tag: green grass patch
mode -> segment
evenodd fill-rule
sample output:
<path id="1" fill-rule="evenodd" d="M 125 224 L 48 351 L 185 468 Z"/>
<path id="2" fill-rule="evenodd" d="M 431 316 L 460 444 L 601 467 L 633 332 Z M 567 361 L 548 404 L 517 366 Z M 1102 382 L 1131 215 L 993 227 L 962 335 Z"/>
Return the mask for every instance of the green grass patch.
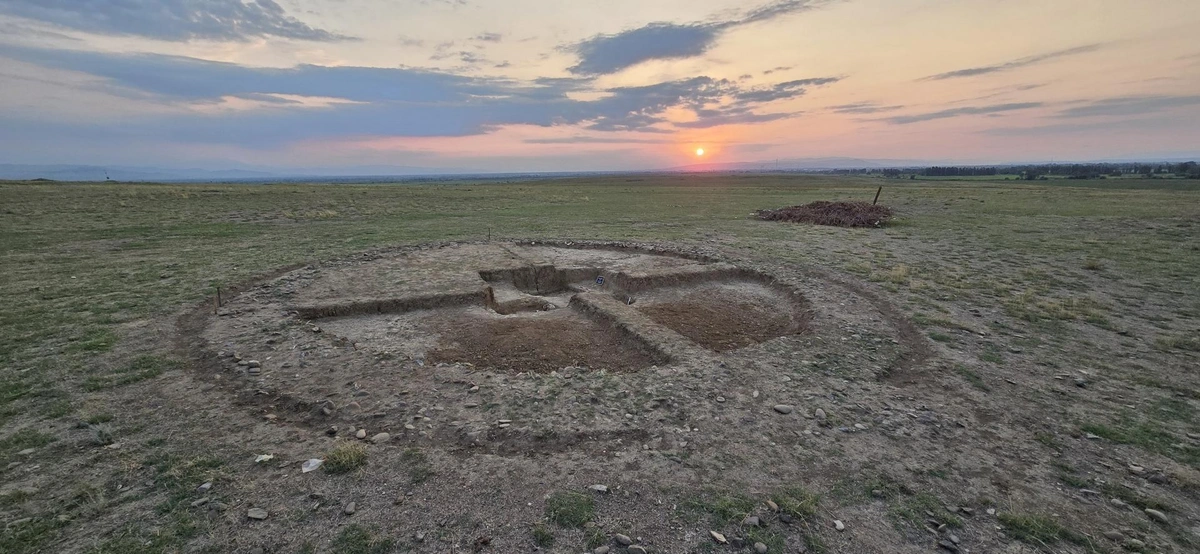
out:
<path id="1" fill-rule="evenodd" d="M 1135 445 L 1148 451 L 1158 453 L 1194 467 L 1200 467 L 1200 447 L 1185 443 L 1181 444 L 1179 439 L 1165 429 L 1162 424 L 1151 421 L 1136 420 L 1127 414 L 1123 414 L 1115 424 L 1093 423 L 1085 424 L 1080 427 L 1084 432 L 1094 434 L 1112 442 Z"/>
<path id="2" fill-rule="evenodd" d="M 49 444 L 56 439 L 53 435 L 32 429 L 22 429 L 0 440 L 0 463 L 7 464 L 18 452 L 32 448 L 40 448 Z"/>
<path id="3" fill-rule="evenodd" d="M 69 343 L 66 348 L 67 352 L 81 352 L 96 353 L 110 350 L 118 340 L 116 333 L 107 328 L 95 328 L 90 330 L 82 336 Z"/>
<path id="4" fill-rule="evenodd" d="M 771 499 L 778 505 L 780 513 L 786 513 L 798 519 L 806 519 L 815 516 L 820 496 L 800 486 L 793 486 L 782 489 L 771 495 Z"/>
<path id="5" fill-rule="evenodd" d="M 435 474 L 433 467 L 424 452 L 414 448 L 409 448 L 404 451 L 401 456 L 401 460 L 408 465 L 408 472 L 411 484 L 419 484 L 426 481 Z"/>
<path id="6" fill-rule="evenodd" d="M 705 491 L 695 494 L 691 494 L 680 503 L 679 510 L 686 520 L 693 522 L 699 522 L 706 519 L 718 526 L 722 526 L 740 521 L 753 512 L 757 502 L 745 496 L 715 491 Z"/>
<path id="7" fill-rule="evenodd" d="M 934 496 L 928 493 L 918 493 L 900 498 L 890 507 L 888 513 L 895 524 L 906 523 L 918 529 L 923 527 L 925 521 L 928 517 L 926 512 L 933 513 L 935 519 L 953 528 L 961 528 L 963 524 L 962 519 L 946 511 L 943 503 Z"/>
<path id="8" fill-rule="evenodd" d="M 974 387 L 979 390 L 986 392 L 990 391 L 990 389 L 982 378 L 978 373 L 967 366 L 962 364 L 953 364 L 953 371 Z"/>
<path id="9" fill-rule="evenodd" d="M 1061 525 L 1054 519 L 1048 516 L 1029 513 L 1012 513 L 1005 512 L 998 514 L 997 518 L 1008 534 L 1017 540 L 1035 545 L 1044 546 L 1064 541 L 1073 543 L 1095 551 L 1096 546 L 1091 539 L 1082 534 L 1066 528 Z"/>
<path id="10" fill-rule="evenodd" d="M 552 546 L 555 540 L 555 535 L 546 525 L 538 524 L 532 528 L 531 534 L 534 544 L 540 547 L 545 548 Z"/>
<path id="11" fill-rule="evenodd" d="M 594 501 L 591 496 L 573 491 L 560 491 L 552 494 L 546 502 L 545 511 L 545 516 L 547 520 L 563 527 L 572 528 L 581 528 L 595 517 Z"/>
<path id="12" fill-rule="evenodd" d="M 81 385 L 86 391 L 93 392 L 130 384 L 157 377 L 168 370 L 177 368 L 181 365 L 177 360 L 151 355 L 144 355 L 136 358 L 126 366 L 107 374 L 89 376 Z"/>
<path id="13" fill-rule="evenodd" d="M 386 554 L 394 549 L 395 543 L 392 539 L 378 536 L 370 530 L 357 524 L 353 524 L 346 527 L 332 540 L 330 545 L 331 551 L 340 554 Z"/>

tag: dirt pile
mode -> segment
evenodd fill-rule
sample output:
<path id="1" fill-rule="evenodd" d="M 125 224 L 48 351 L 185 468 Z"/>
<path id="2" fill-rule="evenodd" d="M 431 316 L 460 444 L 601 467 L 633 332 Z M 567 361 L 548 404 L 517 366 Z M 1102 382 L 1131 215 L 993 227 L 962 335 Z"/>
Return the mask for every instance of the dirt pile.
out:
<path id="1" fill-rule="evenodd" d="M 760 210 L 755 213 L 756 218 L 769 221 L 782 221 L 844 227 L 880 227 L 893 217 L 893 211 L 886 206 L 869 204 L 865 202 L 840 202 L 818 201 L 807 204 L 770 210 Z"/>

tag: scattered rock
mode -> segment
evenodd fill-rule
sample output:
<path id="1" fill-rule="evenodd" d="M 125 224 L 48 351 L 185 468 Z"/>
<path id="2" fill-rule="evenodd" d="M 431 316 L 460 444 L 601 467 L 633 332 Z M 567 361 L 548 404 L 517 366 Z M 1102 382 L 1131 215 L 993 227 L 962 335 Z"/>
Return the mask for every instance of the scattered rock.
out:
<path id="1" fill-rule="evenodd" d="M 210 501 L 210 497 L 203 497 L 196 500 L 191 503 L 191 507 L 198 507 L 202 506 L 206 504 Z"/>
<path id="2" fill-rule="evenodd" d="M 1167 516 L 1162 512 L 1154 509 L 1146 508 L 1144 511 L 1149 517 L 1159 523 L 1165 524 L 1169 523 L 1168 522 Z"/>
<path id="3" fill-rule="evenodd" d="M 592 552 L 595 554 L 608 554 L 612 547 L 605 545 L 595 548 Z"/>
<path id="4" fill-rule="evenodd" d="M 724 535 L 715 531 L 710 530 L 710 535 L 717 543 L 724 544 L 729 543 Z"/>
<path id="5" fill-rule="evenodd" d="M 648 554 L 647 550 L 643 547 L 638 545 L 632 545 L 634 546 L 629 546 L 627 550 L 629 554 Z"/>
<path id="6" fill-rule="evenodd" d="M 817 420 L 824 422 L 827 417 L 826 413 L 822 408 L 817 408 L 814 413 Z"/>
<path id="7" fill-rule="evenodd" d="M 248 510 L 247 515 L 248 518 L 256 520 L 264 520 L 268 518 L 268 513 L 265 509 L 259 508 L 252 508 Z"/>
<path id="8" fill-rule="evenodd" d="M 942 548 L 951 552 L 959 552 L 959 548 L 953 543 L 947 540 L 943 540 L 938 542 L 938 546 Z"/>
<path id="9" fill-rule="evenodd" d="M 390 438 L 390 434 L 385 432 L 381 432 L 371 437 L 371 442 L 375 444 L 381 444 L 387 442 Z"/>
<path id="10" fill-rule="evenodd" d="M 601 484 L 590 485 L 589 489 L 593 491 L 598 493 L 605 494 L 609 492 L 608 486 Z"/>
<path id="11" fill-rule="evenodd" d="M 1123 501 L 1117 498 L 1113 498 L 1109 501 L 1113 506 L 1119 508 L 1124 508 L 1128 505 Z"/>
<path id="12" fill-rule="evenodd" d="M 356 511 L 356 502 L 349 502 L 345 507 L 343 512 L 347 515 L 353 515 Z"/>
<path id="13" fill-rule="evenodd" d="M 206 482 L 197 487 L 197 491 L 201 492 L 205 492 L 211 489 L 214 483 L 210 482 Z"/>
<path id="14" fill-rule="evenodd" d="M 337 426 L 331 426 L 324 432 L 329 436 L 336 436 L 338 431 L 338 430 Z M 327 406 L 326 408 L 323 408 L 323 410 L 328 410 Z"/>
<path id="15" fill-rule="evenodd" d="M 367 434 L 365 429 L 360 429 L 355 433 L 355 437 L 359 439 L 365 439 Z"/>
<path id="16" fill-rule="evenodd" d="M 20 450 L 17 454 L 21 456 L 28 456 L 33 454 L 36 450 L 37 449 L 31 448 Z"/>
<path id="17" fill-rule="evenodd" d="M 1121 532 L 1114 530 L 1103 532 L 1103 536 L 1108 539 L 1115 542 L 1119 542 L 1123 541 L 1125 537 Z"/>
<path id="18" fill-rule="evenodd" d="M 777 404 L 772 408 L 777 412 L 781 414 L 791 414 L 794 410 L 794 406 L 785 404 Z"/>
<path id="19" fill-rule="evenodd" d="M 1128 468 L 1130 472 L 1137 475 L 1141 475 L 1145 472 L 1145 468 L 1139 465 L 1134 464 L 1130 464 Z"/>
<path id="20" fill-rule="evenodd" d="M 1146 547 L 1145 543 L 1137 539 L 1131 538 L 1124 542 L 1124 546 L 1127 550 L 1136 551 L 1140 551 Z"/>
<path id="21" fill-rule="evenodd" d="M 632 544 L 633 540 L 629 536 L 622 534 L 616 534 L 613 539 L 619 544 L 623 546 L 628 546 Z"/>
<path id="22" fill-rule="evenodd" d="M 952 533 L 948 535 L 948 539 L 954 544 L 956 545 L 960 544 L 960 539 L 954 534 Z"/>
<path id="23" fill-rule="evenodd" d="M 1152 474 L 1148 477 L 1148 481 L 1155 484 L 1167 484 L 1168 480 L 1165 474 L 1157 472 Z"/>
<path id="24" fill-rule="evenodd" d="M 1074 379 L 1074 384 L 1078 387 L 1083 388 L 1087 386 L 1087 382 L 1084 378 L 1078 377 Z"/>
<path id="25" fill-rule="evenodd" d="M 766 554 L 768 551 L 768 547 L 764 543 L 758 542 L 754 544 L 754 549 L 757 554 Z"/>
<path id="26" fill-rule="evenodd" d="M 845 527 L 844 523 L 840 520 L 835 520 L 834 522 L 834 526 L 837 531 L 844 531 Z"/>
<path id="27" fill-rule="evenodd" d="M 742 525 L 745 526 L 756 527 L 760 525 L 760 519 L 756 516 L 749 516 L 742 521 Z"/>
<path id="28" fill-rule="evenodd" d="M 766 506 L 773 512 L 778 512 L 779 508 L 777 504 L 771 500 L 767 500 L 766 502 Z"/>
<path id="29" fill-rule="evenodd" d="M 246 366 L 250 368 L 261 368 L 262 366 L 261 362 L 257 360 L 250 360 L 246 362 Z"/>
<path id="30" fill-rule="evenodd" d="M 987 514 L 990 515 L 994 516 L 996 513 L 996 509 L 994 508 L 988 508 L 986 511 Z"/>
<path id="31" fill-rule="evenodd" d="M 786 513 L 780 513 L 779 518 L 782 523 L 787 524 L 791 524 L 795 522 L 795 518 L 790 515 Z"/>

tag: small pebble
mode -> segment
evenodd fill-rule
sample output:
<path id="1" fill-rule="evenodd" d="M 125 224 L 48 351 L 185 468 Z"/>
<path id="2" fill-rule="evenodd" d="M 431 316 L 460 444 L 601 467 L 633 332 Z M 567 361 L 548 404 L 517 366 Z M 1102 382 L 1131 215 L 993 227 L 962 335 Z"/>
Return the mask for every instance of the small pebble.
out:
<path id="1" fill-rule="evenodd" d="M 754 549 L 757 554 L 766 554 L 768 551 L 768 547 L 764 543 L 758 542 L 754 544 Z"/>
<path id="2" fill-rule="evenodd" d="M 347 515 L 353 515 L 356 511 L 356 502 L 349 502 L 345 507 L 343 512 Z"/>
<path id="3" fill-rule="evenodd" d="M 843 522 L 839 520 L 835 520 L 834 523 L 835 529 L 839 531 L 843 531 L 845 530 L 845 526 Z"/>

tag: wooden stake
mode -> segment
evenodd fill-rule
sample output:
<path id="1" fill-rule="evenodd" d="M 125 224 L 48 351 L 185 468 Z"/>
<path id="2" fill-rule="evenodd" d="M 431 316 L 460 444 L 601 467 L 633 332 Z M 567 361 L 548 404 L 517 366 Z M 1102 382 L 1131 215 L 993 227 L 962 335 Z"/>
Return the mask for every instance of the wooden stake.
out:
<path id="1" fill-rule="evenodd" d="M 880 186 L 874 199 L 873 204 L 874 205 L 876 205 L 878 201 L 880 194 L 882 190 L 882 186 Z"/>

